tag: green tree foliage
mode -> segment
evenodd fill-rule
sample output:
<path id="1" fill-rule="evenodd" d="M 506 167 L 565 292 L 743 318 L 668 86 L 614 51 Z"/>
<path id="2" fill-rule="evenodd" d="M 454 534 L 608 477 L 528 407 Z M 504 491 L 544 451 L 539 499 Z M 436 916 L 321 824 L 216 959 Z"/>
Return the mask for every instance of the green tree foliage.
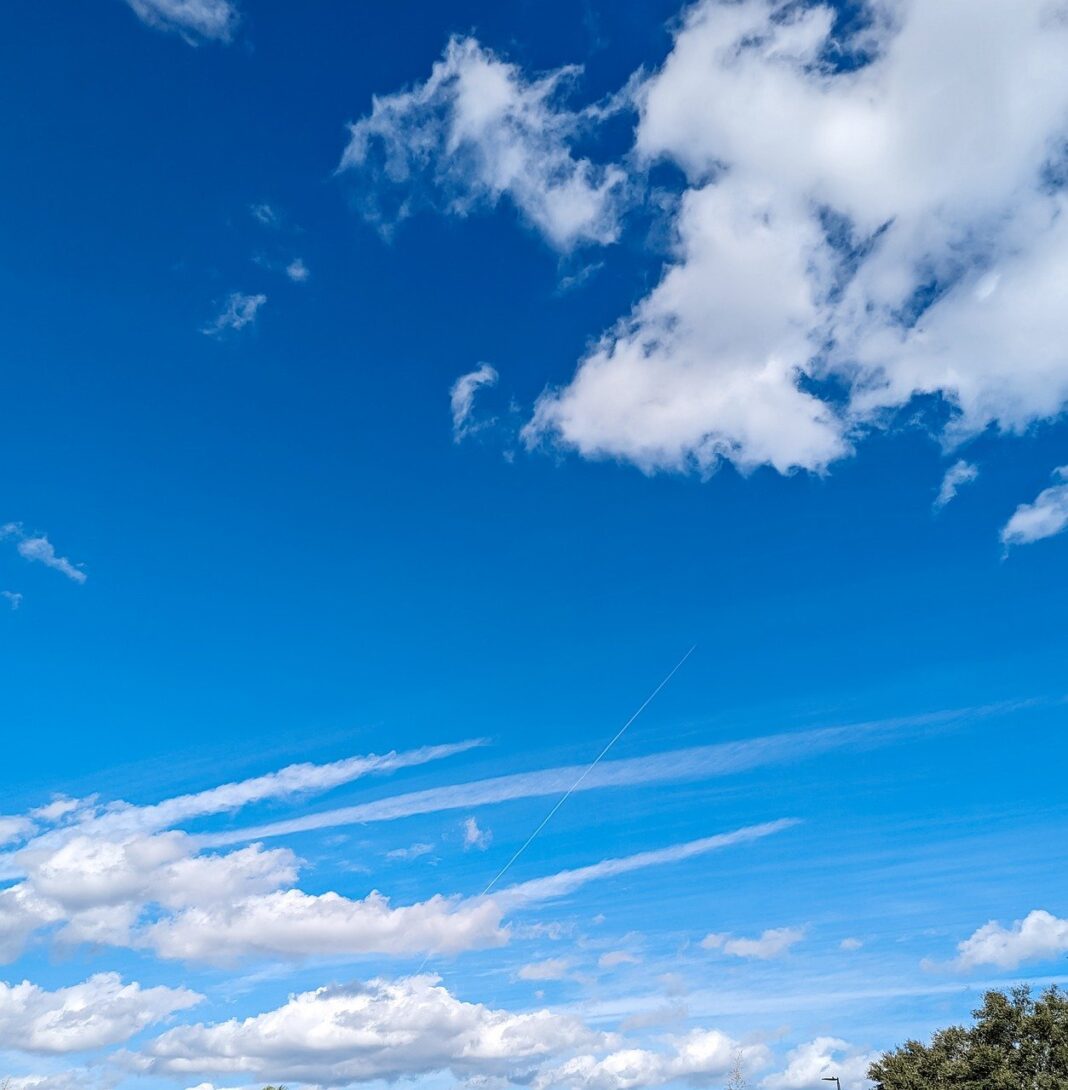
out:
<path id="1" fill-rule="evenodd" d="M 1028 987 L 1017 987 L 1008 994 L 996 991 L 987 992 L 982 1006 L 974 1012 L 975 1022 L 970 1028 L 955 1026 L 936 1032 L 928 1046 L 913 1040 L 882 1056 L 868 1071 L 878 1090 L 1068 1090 L 1068 994 L 1053 986 L 1034 999 Z"/>

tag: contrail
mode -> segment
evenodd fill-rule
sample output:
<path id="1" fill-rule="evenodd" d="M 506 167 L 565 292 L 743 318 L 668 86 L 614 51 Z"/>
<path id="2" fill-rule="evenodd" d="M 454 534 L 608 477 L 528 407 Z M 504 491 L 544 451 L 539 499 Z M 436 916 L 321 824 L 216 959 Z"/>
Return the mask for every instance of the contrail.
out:
<path id="1" fill-rule="evenodd" d="M 694 644 L 660 682 L 603 748 L 593 761 L 588 765 L 555 804 L 527 839 L 486 886 L 480 896 L 486 896 L 542 831 L 555 814 L 646 708 L 663 689 L 696 649 Z M 421 974 L 433 955 L 433 952 L 428 952 L 415 975 Z"/>
<path id="2" fill-rule="evenodd" d="M 491 880 L 482 892 L 483 897 L 491 890 L 537 837 L 556 813 L 644 710 L 662 690 L 692 654 L 697 645 L 693 645 L 661 681 L 604 747 L 594 760 L 578 777 L 552 808 L 541 822 L 501 869 Z"/>

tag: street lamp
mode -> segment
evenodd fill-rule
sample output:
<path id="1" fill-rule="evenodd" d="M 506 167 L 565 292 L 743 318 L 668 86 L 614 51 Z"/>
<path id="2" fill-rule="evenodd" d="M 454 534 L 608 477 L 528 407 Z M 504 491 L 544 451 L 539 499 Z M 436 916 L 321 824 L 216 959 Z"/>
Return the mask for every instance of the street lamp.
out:
<path id="1" fill-rule="evenodd" d="M 838 1076 L 832 1076 L 828 1077 L 823 1077 L 821 1081 L 835 1082 L 837 1090 L 841 1090 L 840 1080 Z"/>

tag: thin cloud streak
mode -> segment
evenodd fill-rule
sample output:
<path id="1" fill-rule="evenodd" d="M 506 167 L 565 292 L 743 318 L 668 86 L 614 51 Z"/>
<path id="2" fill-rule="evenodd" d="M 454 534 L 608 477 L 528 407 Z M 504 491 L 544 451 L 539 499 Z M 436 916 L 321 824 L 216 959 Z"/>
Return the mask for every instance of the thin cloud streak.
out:
<path id="1" fill-rule="evenodd" d="M 1022 701 L 931 713 L 923 715 L 814 730 L 770 735 L 746 740 L 675 750 L 642 757 L 600 762 L 576 789 L 582 791 L 670 782 L 688 782 L 736 774 L 757 768 L 808 758 L 853 745 L 876 745 L 901 740 L 923 729 L 942 726 L 1025 707 Z M 374 801 L 241 829 L 206 835 L 199 840 L 206 848 L 348 825 L 376 823 L 425 814 L 560 794 L 568 790 L 588 765 L 570 765 L 526 773 L 521 773 L 402 794 Z"/>

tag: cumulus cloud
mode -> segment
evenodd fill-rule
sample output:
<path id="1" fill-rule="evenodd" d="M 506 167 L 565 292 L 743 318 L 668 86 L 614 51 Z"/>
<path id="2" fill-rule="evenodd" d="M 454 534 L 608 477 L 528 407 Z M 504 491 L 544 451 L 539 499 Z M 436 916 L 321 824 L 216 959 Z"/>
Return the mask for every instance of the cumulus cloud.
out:
<path id="1" fill-rule="evenodd" d="M 267 296 L 263 294 L 248 294 L 235 291 L 228 296 L 220 312 L 202 331 L 206 335 L 217 336 L 229 331 L 240 331 L 254 322 L 260 309 L 267 301 Z"/>
<path id="2" fill-rule="evenodd" d="M 24 559 L 40 563 L 59 572 L 75 582 L 82 584 L 87 580 L 86 572 L 65 557 L 58 555 L 54 547 L 45 534 L 28 534 L 19 523 L 8 523 L 0 527 L 0 538 L 13 538 L 16 543 L 16 550 Z M 12 603 L 12 608 L 16 608 L 22 597 L 18 595 L 8 598 Z"/>
<path id="3" fill-rule="evenodd" d="M 117 973 L 97 973 L 82 983 L 49 992 L 28 981 L 12 985 L 0 981 L 0 1047 L 36 1053 L 55 1054 L 88 1050 L 123 1042 L 150 1025 L 197 1004 L 203 997 L 188 989 L 159 986 L 146 988 L 137 983 L 124 984 Z"/>
<path id="4" fill-rule="evenodd" d="M 622 950 L 610 951 L 601 955 L 598 960 L 598 967 L 604 970 L 611 970 L 625 964 L 635 964 L 640 963 L 641 958 L 630 952 Z"/>
<path id="5" fill-rule="evenodd" d="M 145 24 L 157 29 L 177 32 L 193 44 L 202 39 L 226 42 L 231 39 L 239 21 L 238 11 L 229 0 L 127 0 L 128 5 Z"/>
<path id="6" fill-rule="evenodd" d="M 964 460 L 958 460 L 946 470 L 934 503 L 935 509 L 941 509 L 953 500 L 962 486 L 976 480 L 979 472 L 976 466 Z"/>
<path id="7" fill-rule="evenodd" d="M 854 937 L 847 937 L 842 940 L 839 945 L 841 950 L 848 952 L 853 952 L 862 948 L 863 944 L 862 940 Z"/>
<path id="8" fill-rule="evenodd" d="M 464 849 L 484 851 L 492 841 L 492 834 L 490 830 L 481 828 L 474 817 L 470 816 L 462 823 Z"/>
<path id="9" fill-rule="evenodd" d="M 1068 919 L 1061 919 L 1044 910 L 1033 910 L 1024 919 L 1015 921 L 1008 929 L 996 921 L 991 921 L 981 927 L 970 937 L 958 944 L 958 956 L 955 962 L 957 967 L 966 970 L 989 964 L 1002 969 L 1014 969 L 1024 962 L 1050 960 L 1068 953 Z"/>
<path id="10" fill-rule="evenodd" d="M 1060 482 L 1040 492 L 1033 502 L 1020 504 L 1001 531 L 1001 541 L 1005 547 L 1027 544 L 1059 534 L 1068 526 L 1068 466 L 1060 466 L 1054 472 L 1054 478 Z"/>
<path id="11" fill-rule="evenodd" d="M 545 392 L 525 433 L 528 442 L 554 441 L 587 457 L 623 458 L 646 470 L 712 470 L 724 458 L 745 471 L 760 466 L 818 471 L 849 453 L 865 429 L 882 425 L 918 394 L 938 397 L 949 410 L 945 438 L 952 443 L 992 426 L 1014 431 L 1059 413 L 1068 400 L 1068 315 L 1059 290 L 1068 274 L 1068 229 L 1061 162 L 1068 133 L 1068 23 L 1047 0 L 870 4 L 854 32 L 837 27 L 833 8 L 768 0 L 702 0 L 688 10 L 665 64 L 639 87 L 636 153 L 644 162 L 671 161 L 688 179 L 674 218 L 674 253 L 660 283 L 596 344 L 565 388 Z"/>
<path id="12" fill-rule="evenodd" d="M 879 1057 L 879 1053 L 860 1053 L 843 1040 L 830 1037 L 821 1037 L 792 1049 L 787 1055 L 787 1065 L 784 1070 L 768 1075 L 759 1084 L 767 1090 L 808 1090 L 812 1087 L 819 1086 L 822 1079 L 828 1076 L 838 1076 L 843 1084 L 850 1086 L 867 1085 L 867 1072 L 870 1065 Z"/>
<path id="13" fill-rule="evenodd" d="M 702 941 L 701 945 L 706 949 L 722 950 L 726 954 L 737 957 L 767 960 L 781 956 L 804 937 L 806 931 L 802 928 L 790 928 L 766 929 L 758 938 L 749 938 L 735 937 L 726 933 L 710 933 Z"/>
<path id="14" fill-rule="evenodd" d="M 476 391 L 482 388 L 495 386 L 498 380 L 498 373 L 491 365 L 483 363 L 475 370 L 459 377 L 450 388 L 450 403 L 454 441 L 459 442 L 482 426 L 472 421 Z"/>
<path id="15" fill-rule="evenodd" d="M 450 1070 L 457 1078 L 510 1075 L 562 1051 L 593 1046 L 606 1039 L 572 1017 L 541 1011 L 519 1014 L 458 1000 L 433 977 L 420 976 L 398 981 L 377 979 L 361 985 L 325 988 L 296 995 L 279 1008 L 242 1020 L 178 1027 L 157 1038 L 140 1054 L 140 1066 L 149 1072 L 186 1077 L 204 1072 L 330 1086 L 381 1079 L 391 1080 Z"/>
<path id="16" fill-rule="evenodd" d="M 493 207 L 504 197 L 556 248 L 564 251 L 583 243 L 610 243 L 616 239 L 625 175 L 618 167 L 598 165 L 572 154 L 569 145 L 583 124 L 583 117 L 562 105 L 563 92 L 578 70 L 567 67 L 532 80 L 471 38 L 452 38 L 426 82 L 406 91 L 373 98 L 371 113 L 354 124 L 339 169 L 359 177 L 365 216 L 386 230 L 422 206 L 440 207 L 462 217 L 479 207 Z M 404 188 L 400 199 L 387 208 L 396 186 Z"/>
<path id="17" fill-rule="evenodd" d="M 743 1044 L 717 1030 L 696 1029 L 685 1035 L 665 1038 L 667 1047 L 661 1051 L 633 1048 L 623 1048 L 601 1057 L 587 1054 L 573 1057 L 561 1065 L 541 1071 L 533 1083 L 537 1090 L 546 1090 L 550 1087 L 571 1086 L 594 1090 L 635 1090 L 677 1081 L 704 1082 L 727 1074 L 736 1066 L 743 1071 L 751 1071 L 765 1065 L 769 1055 L 765 1045 Z"/>

